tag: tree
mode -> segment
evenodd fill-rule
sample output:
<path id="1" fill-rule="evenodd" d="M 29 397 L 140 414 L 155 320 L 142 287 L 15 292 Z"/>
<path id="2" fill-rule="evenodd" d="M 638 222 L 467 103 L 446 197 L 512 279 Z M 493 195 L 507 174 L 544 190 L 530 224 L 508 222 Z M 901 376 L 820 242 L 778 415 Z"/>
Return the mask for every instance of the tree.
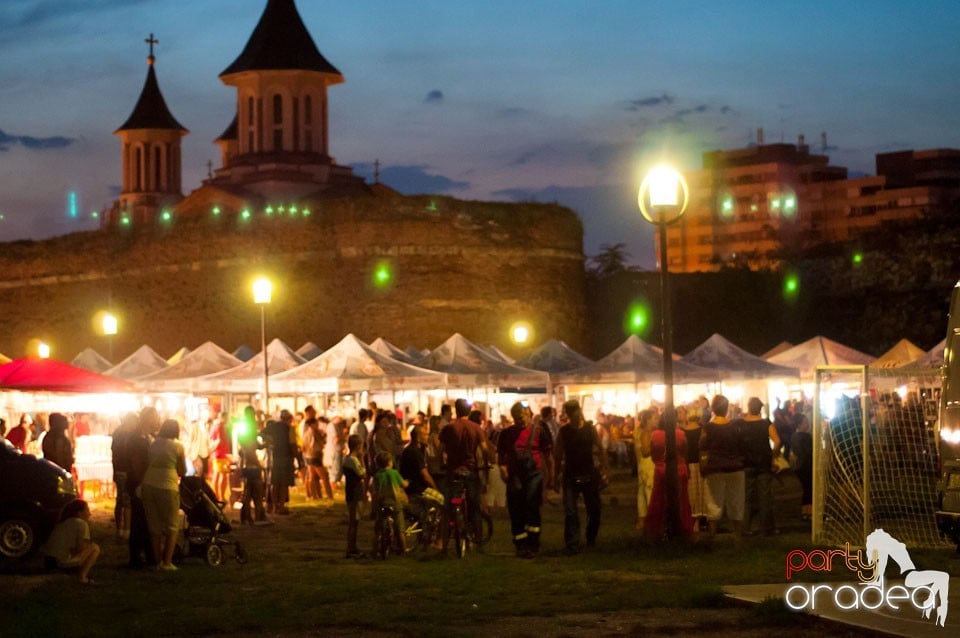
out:
<path id="1" fill-rule="evenodd" d="M 624 243 L 618 243 L 614 244 L 602 244 L 600 247 L 600 253 L 589 258 L 588 263 L 588 270 L 589 274 L 601 279 L 610 277 L 628 270 L 626 263 L 630 256 Z"/>

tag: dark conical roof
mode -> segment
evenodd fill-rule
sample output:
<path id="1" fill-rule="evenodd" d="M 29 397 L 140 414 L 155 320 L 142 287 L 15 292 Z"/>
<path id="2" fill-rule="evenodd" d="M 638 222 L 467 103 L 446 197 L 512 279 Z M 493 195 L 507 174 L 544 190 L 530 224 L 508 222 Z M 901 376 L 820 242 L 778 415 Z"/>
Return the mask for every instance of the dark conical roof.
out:
<path id="1" fill-rule="evenodd" d="M 319 51 L 301 18 L 293 0 L 268 0 L 268 3 L 255 29 L 241 54 L 220 76 L 252 70 L 306 70 L 332 74 L 342 75 Z"/>
<path id="2" fill-rule="evenodd" d="M 238 115 L 235 115 L 232 121 L 219 137 L 214 141 L 233 141 L 238 139 Z"/>
<path id="3" fill-rule="evenodd" d="M 137 129 L 162 129 L 187 131 L 174 117 L 170 112 L 161 93 L 156 76 L 152 62 L 148 68 L 147 76 L 138 101 L 127 121 L 115 132 Z"/>

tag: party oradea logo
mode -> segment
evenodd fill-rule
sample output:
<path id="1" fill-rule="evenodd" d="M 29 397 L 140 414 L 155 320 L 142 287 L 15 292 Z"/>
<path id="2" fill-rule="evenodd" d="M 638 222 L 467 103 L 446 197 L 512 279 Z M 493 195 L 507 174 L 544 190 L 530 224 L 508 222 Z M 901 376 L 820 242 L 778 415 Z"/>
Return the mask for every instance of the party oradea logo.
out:
<path id="1" fill-rule="evenodd" d="M 933 621 L 942 628 L 945 624 L 948 608 L 949 574 L 942 571 L 917 569 L 904 544 L 882 529 L 877 529 L 867 536 L 864 549 L 851 550 L 849 541 L 843 549 L 805 551 L 793 550 L 786 555 L 786 580 L 791 581 L 796 573 L 804 571 L 832 572 L 834 568 L 846 568 L 858 577 L 858 584 L 793 584 L 785 591 L 784 601 L 789 608 L 796 611 L 814 611 L 831 606 L 844 611 L 861 610 L 890 610 L 896 612 L 911 608 L 917 610 L 924 619 L 931 619 L 932 612 L 937 611 Z M 903 578 L 903 584 L 886 584 L 884 575 L 890 560 L 897 565 Z"/>

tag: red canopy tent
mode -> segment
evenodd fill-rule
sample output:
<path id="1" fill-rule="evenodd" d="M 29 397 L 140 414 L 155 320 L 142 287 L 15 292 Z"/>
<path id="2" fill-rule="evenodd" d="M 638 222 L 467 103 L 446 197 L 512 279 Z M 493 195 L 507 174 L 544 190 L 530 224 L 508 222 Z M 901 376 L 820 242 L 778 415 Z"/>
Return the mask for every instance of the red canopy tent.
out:
<path id="1" fill-rule="evenodd" d="M 0 366 L 0 389 L 18 390 L 28 392 L 66 392 L 89 393 L 134 392 L 134 386 L 123 380 L 99 374 L 57 360 L 28 357 L 15 360 Z"/>

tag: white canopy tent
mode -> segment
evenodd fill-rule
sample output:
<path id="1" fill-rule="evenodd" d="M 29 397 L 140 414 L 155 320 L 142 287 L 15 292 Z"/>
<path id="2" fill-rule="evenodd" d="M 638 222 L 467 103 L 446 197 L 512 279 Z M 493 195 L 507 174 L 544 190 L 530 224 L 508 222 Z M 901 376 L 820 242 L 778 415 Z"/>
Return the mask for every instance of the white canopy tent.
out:
<path id="1" fill-rule="evenodd" d="M 128 380 L 135 380 L 169 367 L 167 361 L 147 345 L 143 345 L 121 362 L 105 371 L 104 374 Z"/>
<path id="2" fill-rule="evenodd" d="M 254 394 L 263 390 L 264 372 L 264 355 L 262 351 L 249 359 L 234 367 L 194 379 L 194 392 L 244 394 Z M 305 363 L 304 359 L 298 355 L 285 343 L 276 338 L 267 345 L 267 372 L 272 375 L 292 369 Z"/>
<path id="3" fill-rule="evenodd" d="M 419 366 L 445 374 L 448 388 L 505 387 L 546 388 L 550 379 L 546 373 L 510 364 L 491 354 L 485 349 L 469 341 L 459 333 L 456 333 L 417 362 Z"/>
<path id="4" fill-rule="evenodd" d="M 778 365 L 797 368 L 802 382 L 811 384 L 814 380 L 816 367 L 828 365 L 868 365 L 874 357 L 821 336 L 816 336 L 787 350 L 766 359 Z"/>
<path id="5" fill-rule="evenodd" d="M 71 365 L 101 374 L 113 367 L 112 363 L 93 349 L 88 347 L 76 355 L 70 362 Z"/>
<path id="6" fill-rule="evenodd" d="M 224 349 L 209 340 L 189 353 L 178 363 L 167 368 L 138 379 L 138 383 L 146 392 L 194 392 L 196 378 L 238 366 L 242 362 Z"/>
<path id="7" fill-rule="evenodd" d="M 309 341 L 302 345 L 294 352 L 301 357 L 306 361 L 311 360 L 322 353 L 324 350 L 311 341 Z"/>
<path id="8" fill-rule="evenodd" d="M 554 339 L 550 339 L 533 351 L 515 362 L 516 365 L 553 374 L 560 373 L 590 365 L 593 361 L 571 349 L 565 342 Z"/>
<path id="9" fill-rule="evenodd" d="M 800 378 L 798 368 L 778 365 L 767 361 L 740 348 L 719 334 L 715 333 L 686 355 L 682 357 L 681 361 L 705 368 L 723 372 L 725 380 L 742 380 L 780 378 Z"/>
<path id="10" fill-rule="evenodd" d="M 588 365 L 553 375 L 553 383 L 565 385 L 567 395 L 579 394 L 585 413 L 590 414 L 594 408 L 619 414 L 639 411 L 642 403 L 653 401 L 662 401 L 664 397 L 663 372 L 663 350 L 644 342 L 637 335 L 632 335 L 617 348 L 601 359 Z M 702 387 L 690 391 L 690 386 L 712 384 L 720 381 L 722 373 L 678 360 L 672 362 L 674 386 L 686 386 L 692 397 L 705 391 Z M 677 390 L 677 402 L 689 401 L 682 390 Z"/>
<path id="11" fill-rule="evenodd" d="M 388 341 L 381 337 L 379 337 L 368 345 L 372 350 L 401 362 L 411 364 L 415 363 L 414 358 L 407 353 Z"/>
<path id="12" fill-rule="evenodd" d="M 443 387 L 444 375 L 395 360 L 372 349 L 352 334 L 348 334 L 337 344 L 317 357 L 297 367 L 270 377 L 271 392 L 291 394 L 332 393 L 387 390 L 426 389 Z"/>

